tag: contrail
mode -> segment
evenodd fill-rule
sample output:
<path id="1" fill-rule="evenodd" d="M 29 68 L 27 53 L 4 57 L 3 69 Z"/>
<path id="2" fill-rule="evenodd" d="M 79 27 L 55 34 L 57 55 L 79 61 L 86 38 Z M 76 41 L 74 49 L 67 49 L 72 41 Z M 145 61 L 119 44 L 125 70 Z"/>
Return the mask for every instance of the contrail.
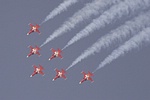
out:
<path id="1" fill-rule="evenodd" d="M 81 54 L 80 56 L 76 58 L 73 62 L 67 69 L 67 70 L 83 60 L 84 59 L 90 56 L 91 55 L 95 55 L 93 54 L 98 53 L 100 52 L 102 48 L 104 48 L 108 47 L 117 40 L 123 40 L 121 39 L 126 38 L 130 35 L 134 35 L 138 32 L 142 30 L 144 28 L 148 26 L 150 26 L 150 11 L 149 11 L 145 13 L 141 13 L 136 17 L 131 20 L 128 21 L 123 25 L 114 30 L 113 30 L 108 34 L 104 35 L 104 36 L 97 40 L 97 42 L 96 42 L 82 53 Z"/>
<path id="2" fill-rule="evenodd" d="M 57 15 L 66 10 L 67 10 L 67 8 L 74 4 L 78 2 L 78 0 L 64 0 L 64 2 L 62 3 L 56 8 L 51 12 L 50 13 L 41 24 L 42 24 L 47 21 L 53 18 Z"/>
<path id="3" fill-rule="evenodd" d="M 98 14 L 103 12 L 104 9 L 108 6 L 118 3 L 121 0 L 95 0 L 91 3 L 87 3 L 82 9 L 77 12 L 65 22 L 64 23 L 64 24 L 52 33 L 41 46 L 41 47 L 43 46 L 54 39 L 55 38 L 62 35 L 66 32 L 72 29 L 79 23 L 86 19 L 90 18 L 93 15 L 98 15 Z"/>
<path id="4" fill-rule="evenodd" d="M 149 44 L 150 40 L 150 27 L 149 27 L 147 28 L 146 28 L 138 34 L 133 37 L 118 48 L 113 51 L 110 55 L 105 58 L 103 62 L 100 63 L 99 67 L 95 68 L 97 69 L 93 71 L 93 73 L 97 71 L 99 69 L 103 67 L 107 64 L 111 63 L 111 62 L 119 57 L 124 55 L 126 53 L 133 49 L 138 48 L 139 48 L 139 46 L 146 42 L 148 42 Z"/>
<path id="5" fill-rule="evenodd" d="M 134 12 L 135 11 L 142 10 L 146 8 L 150 5 L 150 0 L 125 0 L 125 1 L 113 6 L 108 10 L 104 12 L 101 16 L 93 20 L 92 23 L 91 23 L 78 33 L 71 39 L 63 49 L 64 49 L 81 39 L 89 35 L 95 31 L 96 30 L 100 28 L 105 27 L 106 24 L 110 24 L 111 22 L 120 18 L 124 15 L 127 15 Z"/>

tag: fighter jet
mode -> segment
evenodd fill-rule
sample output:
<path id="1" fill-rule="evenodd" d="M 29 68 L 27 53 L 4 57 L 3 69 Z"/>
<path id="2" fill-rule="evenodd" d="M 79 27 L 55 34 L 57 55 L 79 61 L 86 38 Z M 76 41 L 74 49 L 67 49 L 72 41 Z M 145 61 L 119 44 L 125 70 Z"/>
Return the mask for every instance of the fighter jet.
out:
<path id="1" fill-rule="evenodd" d="M 94 82 L 91 77 L 92 76 L 94 75 L 92 73 L 88 71 L 87 75 L 85 72 L 80 72 L 84 75 L 83 79 L 78 83 L 80 84 L 84 82 L 84 81 L 91 80 L 89 81 Z"/>
<path id="2" fill-rule="evenodd" d="M 40 74 L 44 76 L 43 70 L 45 69 L 40 65 L 38 66 L 40 67 L 38 67 L 34 65 L 33 64 L 34 70 L 34 71 L 32 75 L 29 77 L 33 77 L 35 74 Z"/>
<path id="3" fill-rule="evenodd" d="M 53 47 L 51 50 L 53 54 L 52 55 L 49 59 L 50 60 L 51 60 L 56 57 L 62 58 L 61 54 L 62 52 L 58 47 L 58 50 L 54 50 Z"/>
<path id="4" fill-rule="evenodd" d="M 54 79 L 51 81 L 54 81 L 58 78 L 64 78 L 66 80 L 67 79 L 65 75 L 66 73 L 66 71 L 64 69 L 58 70 L 56 67 L 55 72 L 56 70 L 56 75 Z"/>
<path id="5" fill-rule="evenodd" d="M 41 27 L 37 24 L 34 26 L 33 24 L 29 23 L 30 27 L 30 31 L 26 34 L 29 35 L 34 32 L 36 32 L 40 34 L 40 31 L 38 29 Z"/>
<path id="6" fill-rule="evenodd" d="M 27 56 L 27 58 L 34 54 L 38 54 L 36 55 L 41 56 L 39 52 L 37 52 L 41 49 L 37 46 L 36 45 L 34 49 L 32 46 L 27 46 L 30 48 L 30 52 Z"/>

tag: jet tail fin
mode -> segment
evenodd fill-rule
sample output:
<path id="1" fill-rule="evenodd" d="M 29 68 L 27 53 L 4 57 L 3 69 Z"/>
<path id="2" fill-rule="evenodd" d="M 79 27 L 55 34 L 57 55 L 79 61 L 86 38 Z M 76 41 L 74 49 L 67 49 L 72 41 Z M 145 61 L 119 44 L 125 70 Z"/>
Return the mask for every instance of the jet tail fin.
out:
<path id="1" fill-rule="evenodd" d="M 41 27 L 37 24 L 36 23 L 36 28 L 40 28 Z"/>
<path id="2" fill-rule="evenodd" d="M 62 50 L 58 48 L 58 52 L 61 53 L 62 51 Z"/>
<path id="3" fill-rule="evenodd" d="M 35 45 L 35 46 L 39 51 L 41 48 L 39 46 Z"/>
<path id="4" fill-rule="evenodd" d="M 90 72 L 88 72 L 90 76 L 94 76 L 94 74 Z"/>
<path id="5" fill-rule="evenodd" d="M 44 70 L 44 67 L 40 65 L 39 66 L 41 70 Z"/>
<path id="6" fill-rule="evenodd" d="M 63 69 L 62 68 L 62 73 L 66 73 L 67 72 Z"/>

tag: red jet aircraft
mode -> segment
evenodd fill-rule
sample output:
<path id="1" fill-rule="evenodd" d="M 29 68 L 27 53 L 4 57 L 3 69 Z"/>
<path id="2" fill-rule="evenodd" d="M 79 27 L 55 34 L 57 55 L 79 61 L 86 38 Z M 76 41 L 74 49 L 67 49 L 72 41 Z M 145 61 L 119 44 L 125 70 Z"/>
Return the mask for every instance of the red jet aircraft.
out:
<path id="1" fill-rule="evenodd" d="M 80 72 L 84 75 L 83 79 L 78 83 L 80 84 L 84 82 L 84 81 L 91 80 L 89 81 L 94 82 L 91 77 L 92 76 L 94 75 L 90 72 L 87 73 L 87 74 L 84 72 Z"/>
<path id="2" fill-rule="evenodd" d="M 40 27 L 37 23 L 35 26 L 30 23 L 29 26 L 30 24 L 30 31 L 26 34 L 29 35 L 34 32 L 38 32 L 40 35 L 40 31 L 38 30 Z"/>
<path id="3" fill-rule="evenodd" d="M 51 60 L 56 57 L 62 58 L 61 54 L 62 52 L 58 47 L 58 50 L 54 50 L 53 47 L 51 50 L 53 54 L 52 55 L 49 59 L 50 60 Z"/>
<path id="4" fill-rule="evenodd" d="M 27 58 L 34 54 L 38 54 L 36 55 L 41 56 L 39 52 L 37 52 L 41 49 L 37 46 L 36 45 L 34 49 L 32 46 L 29 46 L 30 50 L 30 52 L 27 56 Z"/>
<path id="5" fill-rule="evenodd" d="M 52 80 L 54 81 L 58 78 L 62 78 L 67 79 L 65 75 L 66 73 L 66 72 L 63 68 L 61 71 L 56 68 L 55 71 L 56 71 L 56 75 L 54 79 Z"/>
<path id="6" fill-rule="evenodd" d="M 32 77 L 36 74 L 40 74 L 44 76 L 44 73 L 42 72 L 44 69 L 40 64 L 39 67 L 38 67 L 34 65 L 33 64 L 34 70 L 34 71 L 32 75 L 29 77 Z"/>

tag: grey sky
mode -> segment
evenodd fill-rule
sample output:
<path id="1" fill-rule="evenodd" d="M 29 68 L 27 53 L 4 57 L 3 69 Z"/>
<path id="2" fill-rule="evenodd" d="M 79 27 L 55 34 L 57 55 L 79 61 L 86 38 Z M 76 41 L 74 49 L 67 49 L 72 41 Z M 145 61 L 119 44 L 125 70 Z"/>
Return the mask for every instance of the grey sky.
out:
<path id="1" fill-rule="evenodd" d="M 81 71 L 93 71 L 110 53 L 124 42 L 114 44 L 110 47 L 103 50 L 99 53 L 86 59 L 72 68 L 67 72 L 67 80 L 59 79 L 53 82 L 52 80 L 55 75 L 55 68 L 61 69 L 62 68 L 66 69 L 82 52 L 90 46 L 98 39 L 112 30 L 123 24 L 128 20 L 136 16 L 139 12 L 132 13 L 130 16 L 124 16 L 116 21 L 111 23 L 105 27 L 96 31 L 91 36 L 79 41 L 73 45 L 64 50 L 62 54 L 64 58 L 62 60 L 58 58 L 48 61 L 48 59 L 51 55 L 50 48 L 63 48 L 66 44 L 71 38 L 88 24 L 90 23 L 93 18 L 97 18 L 99 15 L 91 18 L 79 24 L 76 28 L 72 30 L 67 34 L 63 35 L 47 44 L 42 47 L 40 52 L 42 56 L 38 58 L 37 54 L 27 58 L 26 57 L 29 52 L 29 48 L 26 48 L 30 45 L 41 45 L 48 37 L 55 30 L 65 21 L 70 17 L 77 11 L 82 8 L 85 4 L 90 2 L 93 0 L 81 0 L 77 3 L 71 6 L 68 10 L 63 12 L 57 16 L 50 20 L 45 23 L 40 27 L 41 35 L 34 33 L 28 36 L 26 34 L 29 30 L 28 23 L 35 23 L 40 24 L 53 9 L 63 2 L 62 0 L 20 0 L 0 0 L 0 32 L 1 30 L 0 42 L 1 46 L 0 51 L 0 60 L 1 64 L 0 77 L 0 100 L 82 100 L 146 100 L 150 100 L 150 66 L 149 68 L 150 62 L 149 63 L 150 55 L 149 53 L 150 49 L 150 45 L 146 44 L 135 50 L 131 50 L 130 52 L 109 64 L 100 70 L 95 73 L 93 79 L 95 82 L 91 84 L 89 81 L 85 82 L 81 85 L 79 85 L 79 81 L 83 78 Z M 45 76 L 37 75 L 31 78 L 30 77 L 33 71 L 33 64 L 37 65 L 41 64 L 45 69 Z"/>

